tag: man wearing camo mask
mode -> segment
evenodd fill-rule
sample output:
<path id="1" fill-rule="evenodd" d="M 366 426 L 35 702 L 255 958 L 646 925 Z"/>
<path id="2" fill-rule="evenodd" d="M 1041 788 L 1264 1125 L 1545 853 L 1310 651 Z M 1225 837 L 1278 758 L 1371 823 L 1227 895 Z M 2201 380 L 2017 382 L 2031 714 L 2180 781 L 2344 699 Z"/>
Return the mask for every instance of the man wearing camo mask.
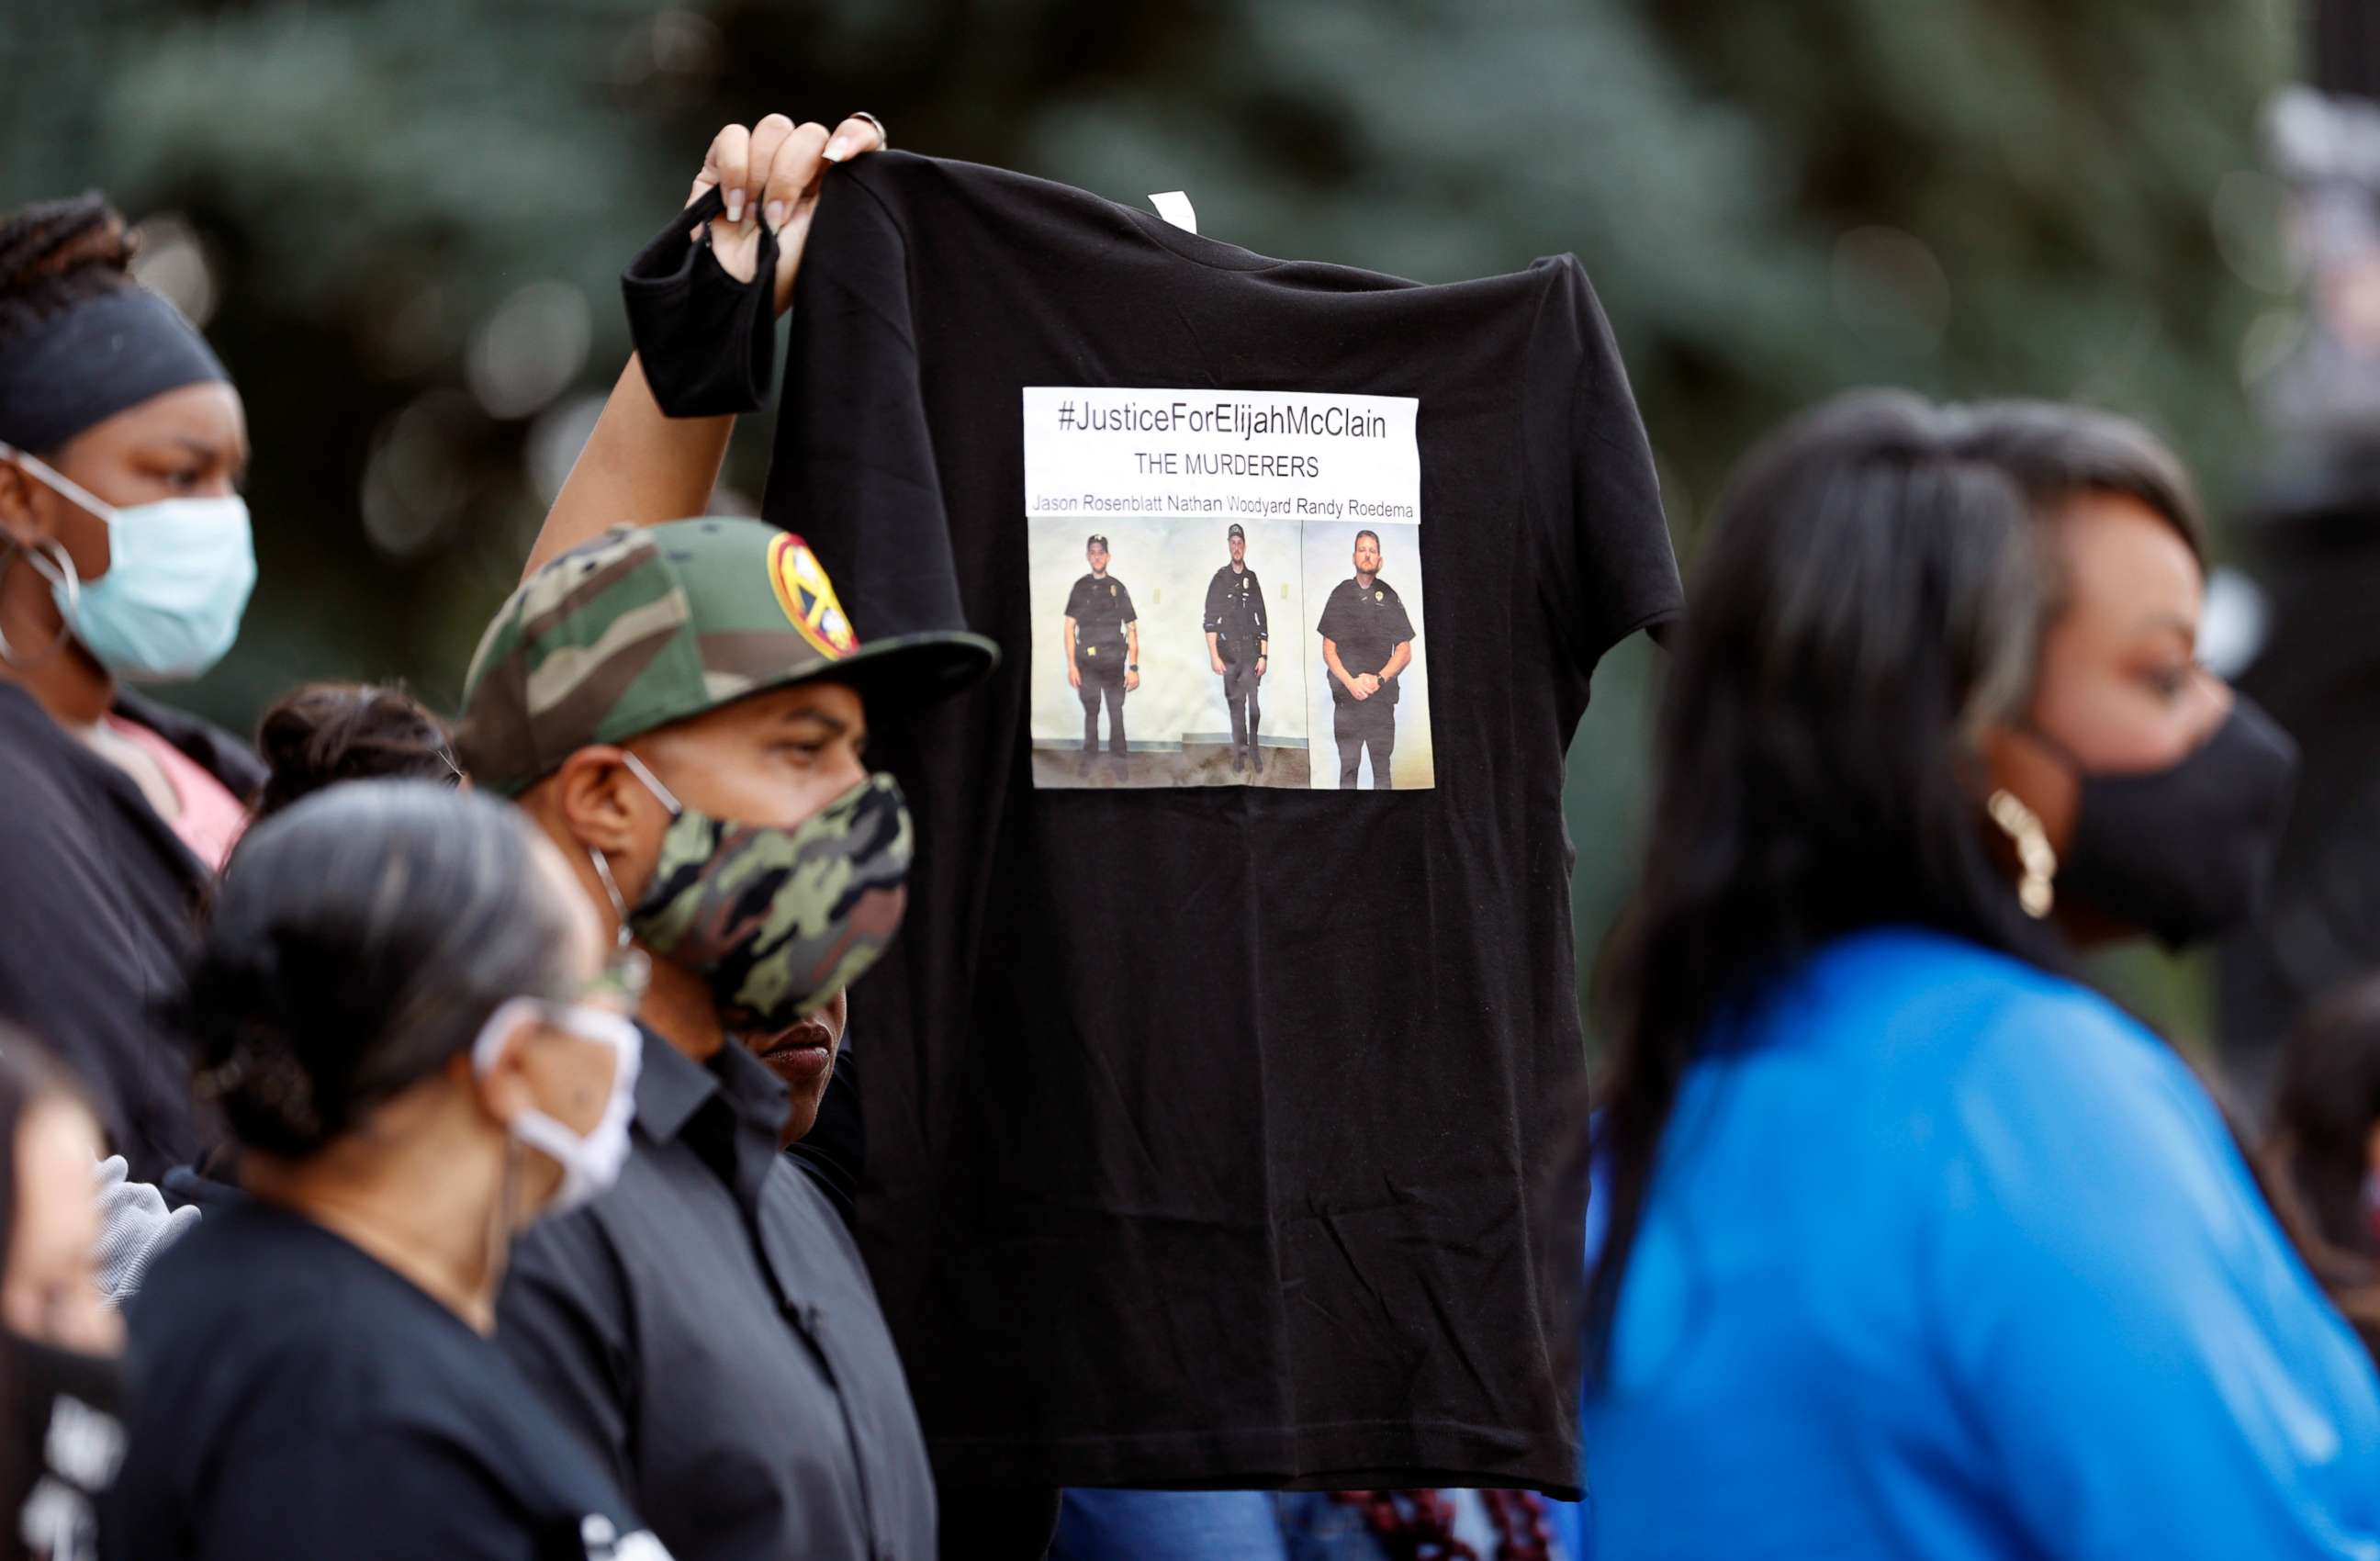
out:
<path id="1" fill-rule="evenodd" d="M 734 1038 L 796 1031 L 872 962 L 899 927 L 913 837 L 896 784 L 860 762 L 868 715 L 903 714 L 977 681 L 997 661 L 990 641 L 953 632 L 860 645 L 819 561 L 800 538 L 749 519 L 709 518 L 614 531 L 561 555 L 530 575 L 488 629 L 468 675 L 458 747 L 476 785 L 514 797 L 571 859 L 606 925 L 651 956 L 633 1153 L 616 1188 L 581 1212 L 542 1224 L 515 1248 L 497 1336 L 565 1417 L 608 1457 L 634 1503 L 674 1555 L 930 1555 L 934 1549 L 932 1481 L 901 1370 L 855 1246 L 824 1190 L 777 1151 L 787 1086 Z"/>

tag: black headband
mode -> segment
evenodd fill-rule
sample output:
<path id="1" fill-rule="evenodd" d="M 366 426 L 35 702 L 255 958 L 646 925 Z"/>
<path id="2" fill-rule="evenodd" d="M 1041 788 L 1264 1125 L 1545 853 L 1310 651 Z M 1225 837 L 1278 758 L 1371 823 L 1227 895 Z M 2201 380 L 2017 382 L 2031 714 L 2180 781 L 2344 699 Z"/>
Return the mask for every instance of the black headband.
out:
<path id="1" fill-rule="evenodd" d="M 106 418 L 161 393 L 195 383 L 229 380 L 227 372 L 202 338 L 166 299 L 140 286 L 127 286 L 81 303 L 36 327 L 30 335 L 0 347 L 0 441 L 30 453 L 49 451 Z"/>

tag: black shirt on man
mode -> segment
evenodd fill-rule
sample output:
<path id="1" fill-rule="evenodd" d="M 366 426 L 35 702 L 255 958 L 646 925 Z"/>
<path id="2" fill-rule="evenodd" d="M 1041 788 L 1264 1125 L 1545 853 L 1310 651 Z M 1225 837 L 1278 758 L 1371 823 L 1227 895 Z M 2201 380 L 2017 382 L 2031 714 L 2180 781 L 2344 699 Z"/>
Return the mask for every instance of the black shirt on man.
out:
<path id="1" fill-rule="evenodd" d="M 500 1305 L 498 1341 L 611 1471 L 662 1542 L 680 1558 L 787 1556 L 844 1561 L 932 1556 L 935 1495 L 901 1367 L 851 1233 L 810 1170 L 778 1151 L 787 1091 L 759 1059 L 731 1041 L 704 1065 L 646 1031 L 630 1156 L 618 1184 L 586 1208 L 536 1225 L 516 1242 Z"/>
<path id="2" fill-rule="evenodd" d="M 1349 675 L 1379 674 L 1392 658 L 1397 646 L 1415 636 L 1399 595 L 1385 580 L 1376 576 L 1368 588 L 1354 577 L 1340 582 L 1330 596 L 1318 624 L 1318 634 L 1335 645 L 1342 667 Z M 1335 703 L 1342 705 L 1356 702 L 1343 684 L 1325 673 Z M 1390 678 L 1374 698 L 1385 697 L 1390 706 L 1398 702 L 1397 682 Z"/>
<path id="3" fill-rule="evenodd" d="M 1217 634 L 1217 649 L 1222 660 L 1232 665 L 1254 661 L 1269 636 L 1269 620 L 1262 587 L 1254 569 L 1227 563 L 1219 569 L 1210 581 L 1205 600 L 1204 632 Z"/>
<path id="4" fill-rule="evenodd" d="M 1076 622 L 1076 657 L 1087 670 L 1104 672 L 1111 670 L 1120 677 L 1124 670 L 1127 646 L 1126 626 L 1137 620 L 1129 591 L 1115 577 L 1087 574 L 1078 579 L 1070 594 L 1064 614 Z"/>

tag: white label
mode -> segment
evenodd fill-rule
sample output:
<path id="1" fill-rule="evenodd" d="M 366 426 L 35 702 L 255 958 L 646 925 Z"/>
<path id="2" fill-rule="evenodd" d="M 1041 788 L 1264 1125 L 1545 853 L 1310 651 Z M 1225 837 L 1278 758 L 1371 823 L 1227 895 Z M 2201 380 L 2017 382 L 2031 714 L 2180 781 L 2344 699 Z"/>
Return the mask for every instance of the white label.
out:
<path id="1" fill-rule="evenodd" d="M 1035 776 L 1050 787 L 1252 784 L 1330 790 L 1350 787 L 1417 789 L 1434 786 L 1420 566 L 1420 478 L 1415 398 L 1275 391 L 1026 387 L 1022 396 L 1026 500 L 1032 554 Z"/>
<path id="2" fill-rule="evenodd" d="M 1170 224 L 1195 235 L 1198 230 L 1196 213 L 1185 193 L 1179 190 L 1151 194 L 1148 198 L 1159 215 Z"/>

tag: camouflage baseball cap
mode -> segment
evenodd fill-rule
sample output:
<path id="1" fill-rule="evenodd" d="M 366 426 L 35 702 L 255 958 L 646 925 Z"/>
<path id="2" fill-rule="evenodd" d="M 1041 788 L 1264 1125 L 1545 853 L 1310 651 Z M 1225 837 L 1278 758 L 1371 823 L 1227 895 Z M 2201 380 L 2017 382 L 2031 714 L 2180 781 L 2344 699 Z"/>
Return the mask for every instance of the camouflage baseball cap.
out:
<path id="1" fill-rule="evenodd" d="M 800 538 L 758 520 L 706 517 L 610 532 L 552 560 L 526 580 L 499 611 L 480 643 L 467 676 L 456 748 L 475 783 L 504 795 L 518 794 L 589 744 L 616 743 L 768 689 L 821 677 L 852 684 L 880 717 L 921 707 L 977 682 L 998 663 L 993 642 L 963 631 L 914 634 L 861 644 L 817 557 Z"/>

